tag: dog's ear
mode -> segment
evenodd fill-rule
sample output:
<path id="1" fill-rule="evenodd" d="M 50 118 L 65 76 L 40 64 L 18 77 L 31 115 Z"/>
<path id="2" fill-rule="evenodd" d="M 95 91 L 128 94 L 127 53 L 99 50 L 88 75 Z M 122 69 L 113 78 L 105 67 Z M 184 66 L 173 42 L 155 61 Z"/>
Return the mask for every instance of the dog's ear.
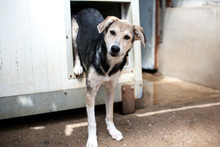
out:
<path id="1" fill-rule="evenodd" d="M 145 48 L 146 41 L 147 42 L 144 32 L 143 28 L 139 26 L 134 25 L 135 41 L 136 40 L 141 40 L 142 43 Z"/>
<path id="2" fill-rule="evenodd" d="M 113 16 L 109 16 L 104 20 L 97 26 L 98 30 L 99 34 L 100 33 L 107 27 L 116 20 L 119 19 L 117 17 Z"/>

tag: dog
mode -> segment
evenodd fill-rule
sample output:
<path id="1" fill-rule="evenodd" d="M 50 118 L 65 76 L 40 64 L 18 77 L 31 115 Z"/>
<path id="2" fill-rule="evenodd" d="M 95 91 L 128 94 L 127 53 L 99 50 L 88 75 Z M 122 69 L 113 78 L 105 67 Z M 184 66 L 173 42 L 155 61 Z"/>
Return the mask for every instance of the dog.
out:
<path id="1" fill-rule="evenodd" d="M 106 106 L 106 115 L 105 122 L 106 120 L 107 129 L 112 138 L 118 141 L 123 139 L 122 133 L 118 130 L 116 128 L 113 121 L 113 111 L 114 93 L 114 89 L 118 81 L 121 72 L 123 68 L 127 61 L 128 52 L 129 52 L 135 40 L 140 40 L 145 47 L 146 40 L 144 32 L 142 27 L 134 25 L 125 20 L 122 20 L 114 16 L 108 16 L 105 20 L 99 11 L 93 8 L 87 8 L 80 11 L 72 17 L 72 35 L 74 58 L 74 74 L 79 75 L 86 71 L 86 106 L 88 121 L 88 138 L 87 142 L 86 147 L 97 147 L 98 145 L 96 133 L 96 125 L 94 108 L 95 104 L 95 98 L 98 90 L 101 84 L 105 84 L 106 94 L 105 100 Z"/>

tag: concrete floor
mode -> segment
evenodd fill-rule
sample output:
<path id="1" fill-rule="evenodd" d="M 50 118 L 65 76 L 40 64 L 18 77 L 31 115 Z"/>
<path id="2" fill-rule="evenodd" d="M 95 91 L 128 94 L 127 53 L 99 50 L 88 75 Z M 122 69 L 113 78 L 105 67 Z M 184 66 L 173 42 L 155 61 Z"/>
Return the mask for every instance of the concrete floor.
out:
<path id="1" fill-rule="evenodd" d="M 118 142 L 111 139 L 106 129 L 106 126 L 104 122 L 105 116 L 105 106 L 96 106 L 96 117 L 98 128 L 98 139 L 99 147 L 157 147 L 155 146 L 162 147 L 170 146 L 177 147 L 220 147 L 220 91 L 201 86 L 176 79 L 159 76 L 154 76 L 149 74 L 143 73 L 144 83 L 144 96 L 142 99 L 136 100 L 136 111 L 134 114 L 122 115 L 118 113 L 118 104 L 115 104 L 115 115 L 114 119 L 117 128 L 122 132 L 124 137 L 123 141 Z M 42 146 L 49 147 L 63 147 L 67 146 L 76 147 L 84 147 L 87 139 L 87 124 L 86 111 L 83 107 L 82 109 L 70 110 L 61 112 L 11 119 L 0 121 L 0 147 L 38 147 Z"/>

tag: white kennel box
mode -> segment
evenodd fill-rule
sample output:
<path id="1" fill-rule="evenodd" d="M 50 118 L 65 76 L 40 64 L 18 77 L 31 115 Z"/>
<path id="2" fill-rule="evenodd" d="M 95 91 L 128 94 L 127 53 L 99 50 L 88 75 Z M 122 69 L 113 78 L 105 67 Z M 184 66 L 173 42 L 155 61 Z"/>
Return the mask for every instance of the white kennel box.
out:
<path id="1" fill-rule="evenodd" d="M 2 119 L 37 114 L 58 111 L 76 108 L 85 107 L 86 103 L 85 94 L 85 78 L 82 76 L 76 78 L 73 73 L 73 62 L 71 32 L 71 4 L 78 5 L 87 2 L 90 4 L 94 3 L 98 7 L 108 6 L 107 10 L 110 11 L 114 9 L 111 5 L 117 4 L 122 18 L 126 19 L 136 25 L 140 25 L 139 14 L 139 0 L 75 0 L 77 1 L 61 0 L 1 0 L 0 3 L 0 119 Z M 127 83 L 134 84 L 135 98 L 142 98 L 142 80 L 141 57 L 141 46 L 139 41 L 136 41 L 130 53 L 128 62 L 121 75 L 115 90 L 115 102 L 121 101 L 121 85 Z M 105 89 L 101 87 L 97 95 L 96 104 L 104 104 Z"/>

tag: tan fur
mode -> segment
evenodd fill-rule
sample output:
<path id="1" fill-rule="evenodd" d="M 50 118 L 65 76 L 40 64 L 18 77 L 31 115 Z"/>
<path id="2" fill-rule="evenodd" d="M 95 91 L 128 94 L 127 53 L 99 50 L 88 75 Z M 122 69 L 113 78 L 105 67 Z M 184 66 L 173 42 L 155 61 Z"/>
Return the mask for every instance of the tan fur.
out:
<path id="1" fill-rule="evenodd" d="M 99 33 L 103 32 L 104 29 L 111 23 L 118 19 L 117 17 L 113 16 L 109 16 L 97 26 L 97 28 L 99 32 Z"/>
<path id="2" fill-rule="evenodd" d="M 132 25 L 126 21 L 118 20 L 116 20 L 110 27 L 106 33 L 104 39 L 108 50 L 110 53 L 111 47 L 111 46 L 115 45 L 119 46 L 121 50 L 120 51 L 118 55 L 121 56 L 125 54 L 132 46 L 133 42 L 132 43 L 133 33 L 133 25 Z M 116 34 L 117 35 L 112 35 L 111 36 L 110 31 L 114 31 Z M 124 39 L 124 38 L 126 35 L 130 37 L 130 39 L 128 40 Z"/>
<path id="3" fill-rule="evenodd" d="M 145 37 L 144 34 L 143 28 L 139 26 L 134 25 L 135 36 L 135 40 L 141 40 L 144 47 L 145 47 L 146 42 L 147 42 Z"/>
<path id="4" fill-rule="evenodd" d="M 122 49 L 119 54 L 119 56 L 122 55 L 127 52 L 127 50 L 131 48 L 133 44 L 132 39 L 135 38 L 135 40 L 141 40 L 142 43 L 145 48 L 146 41 L 147 42 L 145 37 L 144 36 L 143 28 L 139 26 L 133 25 L 127 21 L 125 20 L 118 19 L 117 17 L 112 16 L 108 16 L 106 19 L 97 26 L 99 33 L 100 33 L 107 27 L 111 24 L 110 29 L 109 27 L 108 32 L 105 32 L 105 42 L 107 46 L 108 51 L 110 52 L 111 48 L 112 45 L 116 45 L 120 47 Z M 130 38 L 129 40 L 124 39 L 124 38 L 127 34 Z M 111 35 L 110 31 L 113 31 L 117 34 L 115 35 Z"/>

